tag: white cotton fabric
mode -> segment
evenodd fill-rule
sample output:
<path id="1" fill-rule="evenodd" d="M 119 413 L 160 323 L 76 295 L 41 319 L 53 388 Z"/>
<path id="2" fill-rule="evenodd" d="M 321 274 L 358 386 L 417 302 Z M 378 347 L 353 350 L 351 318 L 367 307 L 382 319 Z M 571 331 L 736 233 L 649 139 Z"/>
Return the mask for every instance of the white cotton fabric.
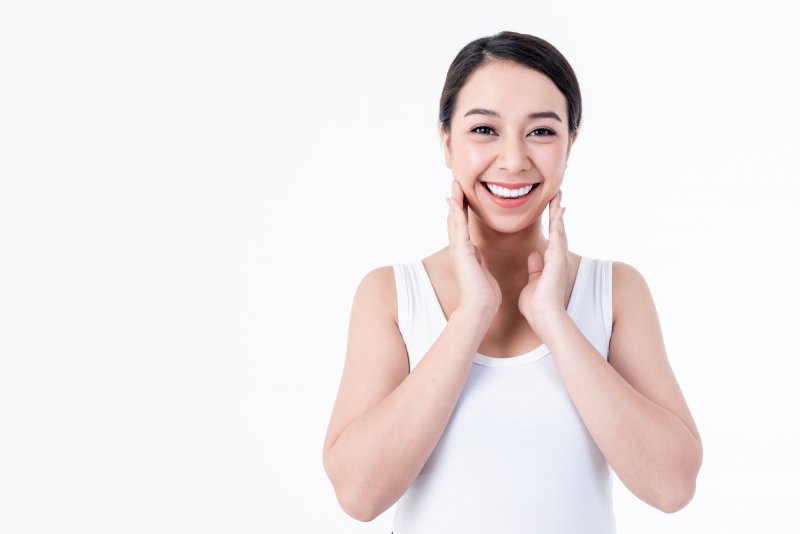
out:
<path id="1" fill-rule="evenodd" d="M 393 534 L 589 534 L 616 534 L 612 497 L 612 480 L 609 465 L 589 434 L 569 396 L 549 349 L 543 344 L 531 352 L 503 359 L 476 353 L 466 383 L 442 437 L 414 482 L 398 501 L 392 525 Z M 445 328 L 446 319 L 421 260 L 393 264 L 398 301 L 398 324 L 408 351 L 411 372 Z M 582 257 L 567 311 L 583 334 L 607 361 L 611 330 L 611 283 L 612 261 Z"/>

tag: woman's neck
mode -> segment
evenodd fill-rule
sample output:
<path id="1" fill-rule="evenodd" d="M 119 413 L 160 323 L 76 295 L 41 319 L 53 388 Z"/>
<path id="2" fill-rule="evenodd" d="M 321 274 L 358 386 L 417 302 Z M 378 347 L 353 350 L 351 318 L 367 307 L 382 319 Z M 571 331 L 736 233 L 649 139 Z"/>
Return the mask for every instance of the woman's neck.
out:
<path id="1" fill-rule="evenodd" d="M 534 251 L 538 251 L 543 260 L 548 243 L 541 230 L 541 218 L 537 218 L 530 226 L 523 230 L 512 234 L 499 232 L 487 226 L 470 213 L 469 230 L 471 242 L 479 248 L 483 265 L 494 275 L 502 287 L 505 281 L 511 282 L 523 278 L 527 281 L 527 259 L 529 254 Z"/>

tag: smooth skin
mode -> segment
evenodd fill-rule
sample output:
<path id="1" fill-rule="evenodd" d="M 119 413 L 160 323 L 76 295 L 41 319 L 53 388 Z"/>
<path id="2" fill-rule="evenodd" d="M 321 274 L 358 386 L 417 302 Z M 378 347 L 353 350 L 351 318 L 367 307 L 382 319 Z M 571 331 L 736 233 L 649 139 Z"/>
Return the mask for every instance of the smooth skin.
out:
<path id="1" fill-rule="evenodd" d="M 366 274 L 354 296 L 344 371 L 323 448 L 323 463 L 343 509 L 358 520 L 369 521 L 393 505 L 409 487 L 438 443 L 461 393 L 476 351 L 497 357 L 515 356 L 546 343 L 583 423 L 621 481 L 643 501 L 665 512 L 679 511 L 692 499 L 702 458 L 702 442 L 667 358 L 655 306 L 644 277 L 629 264 L 614 261 L 612 273 L 612 332 L 607 362 L 588 341 L 566 313 L 581 257 L 569 251 L 560 192 L 569 152 L 577 134 L 568 133 L 566 99 L 547 76 L 512 62 L 498 60 L 475 71 L 460 92 L 449 133 L 441 130 L 446 162 L 455 180 L 448 204 L 448 246 L 422 260 L 448 322 L 441 335 L 413 370 L 408 370 L 408 357 L 397 323 L 397 304 L 392 266 L 382 266 Z M 521 183 L 542 182 L 531 198 L 521 207 L 507 210 L 493 203 L 481 182 L 485 180 Z M 549 207 L 549 240 L 540 231 L 544 207 Z M 553 110 L 559 118 L 527 118 L 531 111 Z M 475 108 L 497 111 L 497 116 L 466 112 Z"/>

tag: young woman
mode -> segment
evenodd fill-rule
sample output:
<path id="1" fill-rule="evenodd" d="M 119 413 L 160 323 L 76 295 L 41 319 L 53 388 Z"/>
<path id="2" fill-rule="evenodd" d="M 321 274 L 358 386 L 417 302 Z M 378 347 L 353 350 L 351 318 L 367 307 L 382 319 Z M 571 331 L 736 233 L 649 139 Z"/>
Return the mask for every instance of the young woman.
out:
<path id="1" fill-rule="evenodd" d="M 458 53 L 448 72 L 440 103 L 440 131 L 446 163 L 454 176 L 447 220 L 449 245 L 421 260 L 375 268 L 363 278 L 354 296 L 344 371 L 324 445 L 323 464 L 342 508 L 354 518 L 368 522 L 397 502 L 393 534 L 520 532 L 615 532 L 610 468 L 639 499 L 665 512 L 679 511 L 692 499 L 702 458 L 702 441 L 667 358 L 655 306 L 643 275 L 626 263 L 578 255 L 568 249 L 561 185 L 581 118 L 581 98 L 576 75 L 560 51 L 538 37 L 507 31 L 472 41 Z M 540 229 L 546 207 L 549 219 L 548 237 Z"/>

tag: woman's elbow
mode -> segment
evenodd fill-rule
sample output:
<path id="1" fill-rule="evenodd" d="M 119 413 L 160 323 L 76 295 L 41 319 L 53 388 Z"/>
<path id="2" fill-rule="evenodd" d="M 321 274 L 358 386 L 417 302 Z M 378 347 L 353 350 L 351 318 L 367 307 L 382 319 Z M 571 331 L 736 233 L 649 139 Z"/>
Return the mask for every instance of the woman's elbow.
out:
<path id="1" fill-rule="evenodd" d="M 690 503 L 696 492 L 696 483 L 703 457 L 702 446 L 699 442 L 697 447 L 692 455 L 690 465 L 684 470 L 685 474 L 676 482 L 670 490 L 665 493 L 658 508 L 666 513 L 673 513 L 682 509 Z"/>
<path id="2" fill-rule="evenodd" d="M 687 484 L 685 488 L 671 492 L 663 498 L 657 507 L 660 510 L 666 513 L 674 513 L 684 508 L 690 503 L 694 496 L 696 489 L 696 485 L 693 479 L 690 484 Z"/>
<path id="3" fill-rule="evenodd" d="M 369 522 L 375 519 L 376 515 L 365 500 L 365 499 L 349 496 L 340 496 L 337 492 L 337 499 L 340 505 L 340 506 L 347 515 L 361 522 Z"/>
<path id="4" fill-rule="evenodd" d="M 333 447 L 327 447 L 323 454 L 323 463 L 324 469 L 334 489 L 338 503 L 344 512 L 349 516 L 357 520 L 364 522 L 372 521 L 378 514 L 374 512 L 374 507 L 369 499 L 364 498 L 364 492 L 358 489 L 365 486 L 353 476 L 352 470 L 340 464 L 334 454 Z"/>

